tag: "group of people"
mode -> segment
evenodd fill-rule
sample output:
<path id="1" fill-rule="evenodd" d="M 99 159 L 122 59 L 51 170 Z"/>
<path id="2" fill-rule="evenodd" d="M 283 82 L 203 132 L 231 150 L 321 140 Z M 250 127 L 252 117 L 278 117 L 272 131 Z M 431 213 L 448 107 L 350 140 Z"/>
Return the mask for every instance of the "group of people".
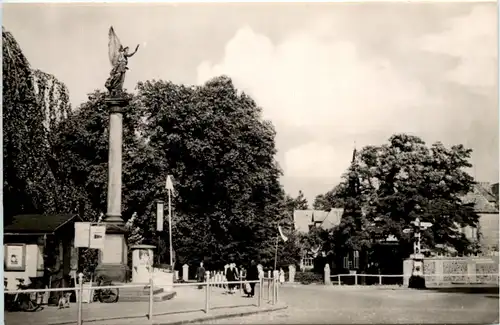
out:
<path id="1" fill-rule="evenodd" d="M 245 270 L 242 266 L 239 271 L 235 263 L 231 263 L 226 267 L 225 276 L 227 281 L 229 282 L 227 286 L 228 290 L 228 294 L 233 294 L 236 292 L 238 284 L 235 282 L 242 280 L 252 281 L 256 281 L 264 277 L 264 270 L 262 265 L 256 263 L 253 259 Z M 201 262 L 197 270 L 196 274 L 198 282 L 202 283 L 206 281 L 205 275 L 206 271 L 203 265 L 203 262 Z M 254 297 L 255 293 L 255 283 L 246 283 L 243 287 L 245 294 L 249 297 Z M 280 271 L 274 271 L 276 272 L 275 276 L 279 277 L 279 282 L 284 284 L 285 278 L 285 274 L 282 268 L 280 268 Z M 203 288 L 200 284 L 199 289 Z"/>

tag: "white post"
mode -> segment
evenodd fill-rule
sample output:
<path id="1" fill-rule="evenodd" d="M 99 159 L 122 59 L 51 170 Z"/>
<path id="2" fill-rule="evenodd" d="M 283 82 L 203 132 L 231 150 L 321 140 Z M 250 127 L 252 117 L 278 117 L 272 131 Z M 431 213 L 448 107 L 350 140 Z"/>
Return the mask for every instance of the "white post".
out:
<path id="1" fill-rule="evenodd" d="M 258 307 L 261 307 L 263 295 L 263 278 L 259 278 L 259 286 L 258 290 L 259 288 L 258 297 Z"/>
<path id="2" fill-rule="evenodd" d="M 207 270 L 205 275 L 206 279 L 205 294 L 205 313 L 208 313 L 209 311 L 209 285 L 208 281 L 209 277 L 209 273 Z"/>
<path id="3" fill-rule="evenodd" d="M 152 273 L 151 273 L 149 281 L 149 310 L 148 319 L 151 320 L 152 320 L 153 314 L 153 305 L 154 301 L 153 294 L 153 282 Z"/>
<path id="4" fill-rule="evenodd" d="M 169 224 L 169 238 L 170 258 L 170 264 L 173 270 L 173 255 L 172 236 L 172 227 L 171 208 L 171 191 L 172 190 L 168 189 L 168 204 Z"/>
<path id="5" fill-rule="evenodd" d="M 78 312 L 77 310 L 78 316 L 78 320 L 77 324 L 80 325 L 82 325 L 83 322 L 82 317 L 82 309 L 83 289 L 83 273 L 79 273 L 78 278 L 79 283 L 78 285 L 79 289 L 78 296 Z"/>
<path id="6" fill-rule="evenodd" d="M 277 303 L 278 302 L 279 292 L 279 288 L 280 284 L 279 282 L 279 278 L 275 280 L 276 282 L 276 298 L 275 302 Z"/>
<path id="7" fill-rule="evenodd" d="M 240 294 L 244 293 L 243 292 L 243 281 L 242 277 L 243 273 L 241 269 L 239 272 L 239 278 Z"/>

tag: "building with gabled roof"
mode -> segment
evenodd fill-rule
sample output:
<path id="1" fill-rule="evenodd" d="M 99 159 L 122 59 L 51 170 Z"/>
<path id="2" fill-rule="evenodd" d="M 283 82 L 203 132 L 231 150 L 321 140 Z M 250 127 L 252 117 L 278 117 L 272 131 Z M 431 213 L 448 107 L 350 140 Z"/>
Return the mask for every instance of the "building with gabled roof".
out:
<path id="1" fill-rule="evenodd" d="M 479 182 L 474 185 L 472 192 L 471 191 L 461 198 L 462 202 L 466 204 L 472 204 L 475 212 L 479 215 L 479 225 L 477 228 L 473 227 L 463 227 L 462 232 L 471 240 L 478 240 L 483 250 L 483 254 L 498 254 L 499 232 L 499 217 L 498 194 L 495 189 L 498 191 L 498 184 L 492 184 L 485 182 Z"/>
<path id="2" fill-rule="evenodd" d="M 45 269 L 50 269 L 51 279 L 54 285 L 58 283 L 65 283 L 71 275 L 75 276 L 78 268 L 78 250 L 74 248 L 75 222 L 81 221 L 79 216 L 70 214 L 48 215 L 31 215 L 17 215 L 13 217 L 11 222 L 4 227 L 4 277 L 7 282 L 7 289 L 16 290 L 17 279 L 21 278 L 25 280 L 27 284 L 33 281 L 38 281 L 45 276 Z"/>
<path id="3" fill-rule="evenodd" d="M 294 219 L 294 226 L 296 231 L 303 234 L 308 234 L 312 227 L 321 227 L 322 229 L 329 230 L 340 224 L 340 221 L 344 210 L 340 208 L 333 208 L 329 211 L 319 210 L 295 210 L 293 215 Z M 310 251 L 304 252 L 301 258 L 300 267 L 303 270 L 312 269 L 314 259 L 320 251 L 321 247 L 313 247 Z"/>
<path id="4" fill-rule="evenodd" d="M 294 210 L 294 224 L 295 230 L 301 233 L 308 233 L 312 226 L 320 227 L 326 230 L 332 229 L 334 227 L 340 224 L 340 222 L 343 212 L 343 208 L 333 208 L 329 211 L 319 210 Z"/>

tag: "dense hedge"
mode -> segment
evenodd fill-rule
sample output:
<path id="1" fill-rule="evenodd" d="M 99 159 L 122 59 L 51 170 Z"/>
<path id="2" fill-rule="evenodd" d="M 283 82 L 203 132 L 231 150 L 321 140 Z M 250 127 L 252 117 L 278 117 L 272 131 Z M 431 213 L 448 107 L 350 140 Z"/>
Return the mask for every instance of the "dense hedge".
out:
<path id="1" fill-rule="evenodd" d="M 295 281 L 300 283 L 303 284 L 307 284 L 316 283 L 321 284 L 324 282 L 323 275 L 321 274 L 315 273 L 311 271 L 308 271 L 304 272 L 297 272 L 295 276 Z"/>

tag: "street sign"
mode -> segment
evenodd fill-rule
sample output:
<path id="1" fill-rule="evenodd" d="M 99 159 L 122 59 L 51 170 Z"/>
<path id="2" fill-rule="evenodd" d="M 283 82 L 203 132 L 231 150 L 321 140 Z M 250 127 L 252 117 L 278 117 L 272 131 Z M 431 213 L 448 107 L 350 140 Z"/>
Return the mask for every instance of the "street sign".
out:
<path id="1" fill-rule="evenodd" d="M 421 228 L 425 229 L 431 227 L 433 224 L 429 222 L 421 222 L 420 227 L 421 225 Z"/>
<path id="2" fill-rule="evenodd" d="M 170 175 L 168 175 L 166 181 L 166 188 L 167 190 L 172 191 L 173 189 L 173 185 L 172 176 Z"/>

